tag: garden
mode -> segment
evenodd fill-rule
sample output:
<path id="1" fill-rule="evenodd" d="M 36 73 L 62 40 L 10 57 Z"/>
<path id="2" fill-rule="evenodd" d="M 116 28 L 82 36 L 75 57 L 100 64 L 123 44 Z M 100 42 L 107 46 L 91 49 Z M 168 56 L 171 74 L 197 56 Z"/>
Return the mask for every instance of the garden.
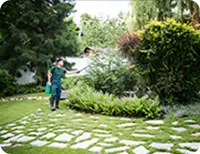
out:
<path id="1" fill-rule="evenodd" d="M 76 2 L 72 1 L 48 0 L 43 1 L 39 0 L 26 2 L 18 0 L 3 3 L 0 12 L 0 130 L 0 146 L 6 153 L 15 154 L 44 154 L 91 154 L 95 153 L 132 154 L 193 154 L 200 148 L 200 71 L 200 22 L 200 11 L 198 6 L 195 2 L 186 0 L 166 1 L 155 0 L 149 1 L 130 1 L 128 13 L 119 13 L 117 17 L 107 17 L 103 19 L 86 13 L 80 16 L 81 31 L 70 16 L 73 12 Z M 86 47 L 95 47 L 92 54 L 88 56 L 90 63 L 87 68 L 87 74 L 62 78 L 62 89 L 66 96 L 60 103 L 60 108 L 53 113 L 50 109 L 49 99 L 52 95 L 44 93 L 47 80 L 47 74 L 49 69 L 58 57 L 74 56 L 80 57 Z M 34 83 L 18 84 L 16 79 L 22 76 L 21 70 L 34 72 Z M 63 66 L 69 71 L 73 70 L 73 64 L 66 61 Z"/>

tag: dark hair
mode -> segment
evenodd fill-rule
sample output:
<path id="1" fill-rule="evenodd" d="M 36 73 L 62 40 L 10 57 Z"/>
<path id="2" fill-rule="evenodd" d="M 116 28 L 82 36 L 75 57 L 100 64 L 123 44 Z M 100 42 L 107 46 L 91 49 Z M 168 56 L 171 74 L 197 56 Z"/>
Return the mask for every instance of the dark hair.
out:
<path id="1" fill-rule="evenodd" d="M 58 62 L 63 61 L 63 59 L 62 58 L 58 58 L 56 61 L 56 63 L 60 63 Z"/>

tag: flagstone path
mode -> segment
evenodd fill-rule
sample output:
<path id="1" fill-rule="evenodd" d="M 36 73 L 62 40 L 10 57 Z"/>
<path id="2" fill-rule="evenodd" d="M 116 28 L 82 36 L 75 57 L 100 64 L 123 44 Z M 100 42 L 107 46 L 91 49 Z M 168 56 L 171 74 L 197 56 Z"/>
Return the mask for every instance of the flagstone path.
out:
<path id="1" fill-rule="evenodd" d="M 146 154 L 150 153 L 157 154 L 171 154 L 175 151 L 184 154 L 193 154 L 200 146 L 200 124 L 193 119 L 188 118 L 175 121 L 169 123 L 167 120 L 139 120 L 141 124 L 139 128 L 139 124 L 136 120 L 129 118 L 111 117 L 96 115 L 92 115 L 81 113 L 77 113 L 69 109 L 69 114 L 64 110 L 53 112 L 47 112 L 37 108 L 37 111 L 13 122 L 5 125 L 0 126 L 0 147 L 21 146 L 28 144 L 40 147 L 46 146 L 47 147 L 61 148 L 84 149 L 96 153 L 105 153 L 128 154 Z"/>

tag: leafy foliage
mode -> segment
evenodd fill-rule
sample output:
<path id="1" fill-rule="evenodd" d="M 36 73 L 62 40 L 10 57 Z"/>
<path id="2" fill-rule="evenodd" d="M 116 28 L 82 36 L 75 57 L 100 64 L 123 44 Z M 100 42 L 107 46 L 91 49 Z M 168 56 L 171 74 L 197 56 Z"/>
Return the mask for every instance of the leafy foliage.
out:
<path id="1" fill-rule="evenodd" d="M 147 26 L 145 31 L 141 35 L 141 45 L 140 50 L 136 49 L 130 48 L 130 52 L 134 52 L 133 62 L 137 71 L 138 71 L 145 81 L 146 85 L 150 86 L 151 90 L 158 94 L 161 100 L 166 103 L 179 102 L 184 103 L 189 102 L 195 98 L 199 98 L 200 81 L 199 83 L 200 74 L 198 70 L 200 69 L 200 45 L 199 47 L 200 39 L 200 31 L 196 30 L 192 27 L 188 25 L 179 23 L 169 18 L 166 22 L 153 21 Z"/>
<path id="2" fill-rule="evenodd" d="M 157 97 L 155 100 L 149 99 L 145 97 L 139 98 L 135 96 L 134 98 L 124 98 L 120 99 L 116 98 L 112 95 L 108 94 L 104 94 L 101 92 L 97 92 L 92 88 L 84 84 L 80 84 L 75 87 L 72 90 L 69 94 L 68 99 L 69 100 L 68 104 L 71 108 L 88 112 L 96 113 L 100 113 L 106 115 L 121 116 L 125 116 L 142 117 L 151 118 L 160 117 L 161 115 L 161 109 L 159 106 L 159 101 Z"/>
<path id="3" fill-rule="evenodd" d="M 0 41 L 0 68 L 8 70 L 10 74 L 15 75 L 20 72 L 18 71 L 21 69 L 25 70 L 29 69 L 36 72 L 35 78 L 40 81 L 46 77 L 46 73 L 52 62 L 58 57 L 63 56 L 67 56 L 76 55 L 78 49 L 78 45 L 76 31 L 76 27 L 72 19 L 68 17 L 73 10 L 74 5 L 71 3 L 59 0 L 32 0 L 28 1 L 18 0 L 11 0 L 4 3 L 1 8 L 0 13 L 0 31 L 2 38 Z"/>

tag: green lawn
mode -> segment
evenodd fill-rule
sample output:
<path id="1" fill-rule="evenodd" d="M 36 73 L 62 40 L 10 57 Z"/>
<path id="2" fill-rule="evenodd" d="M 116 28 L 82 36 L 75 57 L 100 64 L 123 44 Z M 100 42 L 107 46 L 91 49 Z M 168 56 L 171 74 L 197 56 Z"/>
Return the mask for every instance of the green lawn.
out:
<path id="1" fill-rule="evenodd" d="M 151 124 L 147 124 L 143 118 L 136 119 L 136 118 L 129 119 L 129 118 L 122 119 L 121 117 L 112 117 L 100 115 L 96 115 L 86 114 L 81 112 L 70 110 L 62 100 L 61 105 L 62 109 L 55 112 L 50 112 L 48 101 L 18 101 L 0 102 L 0 126 L 2 127 L 0 131 L 7 129 L 13 133 L 13 131 L 11 128 L 7 128 L 6 125 L 11 123 L 15 123 L 19 126 L 25 126 L 23 130 L 24 135 L 29 135 L 30 130 L 35 131 L 39 128 L 43 127 L 48 128 L 44 133 L 55 132 L 58 130 L 63 128 L 69 130 L 69 134 L 76 130 L 83 130 L 83 132 L 91 132 L 92 135 L 91 138 L 97 138 L 99 139 L 98 143 L 104 142 L 104 138 L 98 137 L 94 135 L 98 134 L 94 132 L 95 129 L 102 130 L 109 132 L 113 137 L 117 137 L 118 141 L 113 142 L 111 148 L 122 146 L 124 145 L 118 142 L 124 139 L 128 140 L 141 141 L 145 142 L 144 147 L 151 151 L 151 153 L 158 151 L 166 151 L 170 152 L 174 154 L 181 154 L 176 150 L 180 148 L 179 143 L 188 142 L 200 142 L 199 136 L 190 136 L 192 134 L 200 132 L 200 129 L 192 128 L 187 125 L 191 124 L 183 121 L 190 119 L 195 121 L 194 124 L 200 124 L 200 119 L 198 115 L 193 115 L 189 117 L 179 118 L 175 118 L 171 117 L 163 120 L 164 124 L 162 125 L 151 125 L 153 127 L 160 127 L 156 130 L 148 130 L 147 127 Z M 23 147 L 9 147 L 3 148 L 6 153 L 13 154 L 60 154 L 64 153 L 68 154 L 88 154 L 92 153 L 87 150 L 93 146 L 99 145 L 96 143 L 90 146 L 85 150 L 74 149 L 70 149 L 70 146 L 75 144 L 75 139 L 72 139 L 68 144 L 67 148 L 62 149 L 56 148 L 49 148 L 46 146 L 38 148 L 36 147 L 30 146 L 29 142 L 23 144 Z M 175 145 L 169 150 L 163 150 L 165 149 L 158 150 L 149 146 L 153 142 L 168 143 L 172 143 Z M 131 136 L 132 132 L 141 134 L 145 132 L 137 132 L 138 131 L 145 131 L 146 134 L 154 135 L 154 138 L 149 138 L 135 137 Z M 187 130 L 183 132 L 177 132 L 171 129 L 171 127 L 182 127 Z M 135 126 L 118 127 L 116 126 L 125 123 L 133 123 Z M 131 145 L 129 149 L 126 150 L 129 154 L 133 154 L 132 150 L 138 146 Z M 175 140 L 169 137 L 171 135 L 176 135 L 181 137 L 181 139 Z M 55 119 L 58 114 L 65 116 L 60 117 L 55 122 L 50 120 Z M 54 139 L 44 139 L 50 143 L 54 142 Z M 20 121 L 27 121 L 28 123 L 24 125 L 20 124 Z M 103 147 L 101 153 L 105 153 L 105 150 L 109 147 Z M 178 125 L 172 125 L 173 121 L 178 121 Z M 38 113 L 38 108 L 42 109 L 42 114 Z M 36 118 L 31 116 L 31 114 L 38 116 L 40 116 Z M 193 151 L 195 150 L 187 147 L 186 149 Z M 0 142 L 4 142 L 4 139 L 0 138 Z M 35 138 L 38 139 L 43 135 L 40 135 Z M 58 132 L 57 135 L 64 133 L 62 132 Z M 36 120 L 40 120 L 40 122 L 33 122 Z M 106 127 L 102 127 L 99 125 L 106 125 Z M 52 124 L 55 126 L 48 126 Z M 24 118 L 29 117 L 27 120 Z M 13 144 L 17 144 L 14 141 Z"/>

